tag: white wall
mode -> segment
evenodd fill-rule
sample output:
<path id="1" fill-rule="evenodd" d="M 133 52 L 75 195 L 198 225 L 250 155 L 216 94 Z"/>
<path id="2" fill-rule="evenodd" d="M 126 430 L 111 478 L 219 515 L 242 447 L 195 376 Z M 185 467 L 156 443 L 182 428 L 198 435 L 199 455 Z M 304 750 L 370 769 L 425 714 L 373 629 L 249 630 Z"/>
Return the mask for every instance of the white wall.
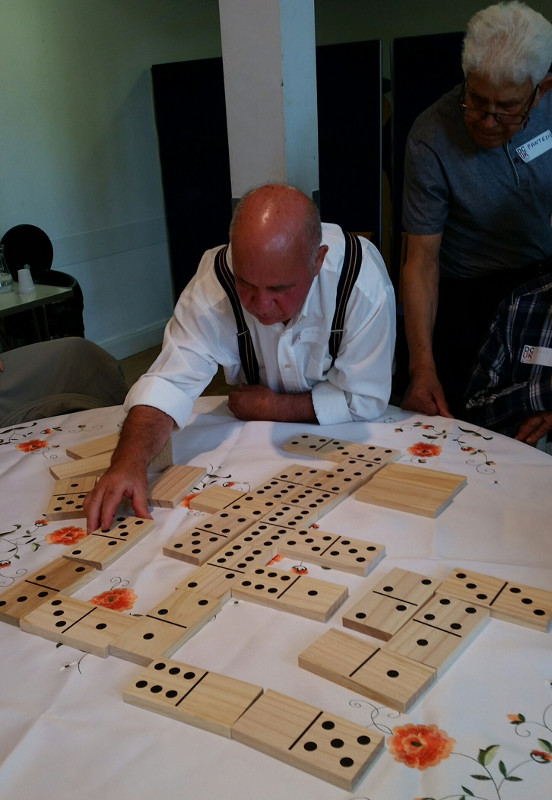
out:
<path id="1" fill-rule="evenodd" d="M 153 64 L 220 55 L 218 0 L 0 0 L 0 235 L 14 225 L 25 222 L 37 225 L 46 231 L 54 243 L 54 266 L 76 277 L 85 293 L 85 335 L 121 358 L 160 341 L 164 325 L 172 311 L 173 299 L 151 86 L 150 69 Z"/>
<path id="2" fill-rule="evenodd" d="M 157 343 L 173 306 L 172 290 L 149 68 L 155 64 L 221 55 L 218 0 L 0 0 L 0 236 L 12 226 L 23 222 L 38 225 L 48 233 L 54 244 L 54 267 L 76 276 L 84 291 L 86 336 L 121 358 Z M 388 74 L 388 44 L 393 37 L 464 29 L 469 16 L 488 3 L 468 0 L 461 3 L 436 0 L 315 0 L 317 44 L 377 38 L 384 39 L 384 71 Z M 550 0 L 532 0 L 531 5 L 550 18 Z"/>

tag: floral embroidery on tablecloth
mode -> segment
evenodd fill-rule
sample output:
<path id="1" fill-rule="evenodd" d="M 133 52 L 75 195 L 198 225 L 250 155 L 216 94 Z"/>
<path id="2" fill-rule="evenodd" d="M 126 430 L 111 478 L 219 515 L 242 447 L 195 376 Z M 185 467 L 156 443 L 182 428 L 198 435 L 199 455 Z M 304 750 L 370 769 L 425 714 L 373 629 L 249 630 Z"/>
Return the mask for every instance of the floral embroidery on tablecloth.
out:
<path id="1" fill-rule="evenodd" d="M 125 588 L 116 588 L 105 591 L 91 598 L 90 602 L 101 607 L 117 611 L 126 611 L 132 609 L 138 597 L 131 587 Z"/>
<path id="2" fill-rule="evenodd" d="M 552 732 L 551 723 L 548 718 L 552 713 L 552 702 L 545 707 L 541 722 L 527 720 L 523 713 L 508 714 L 507 718 L 516 730 L 516 734 L 525 738 L 532 738 L 532 727 L 539 728 L 539 737 L 531 743 L 523 760 L 509 768 L 503 759 L 496 761 L 501 745 L 493 744 L 479 750 L 476 756 L 454 751 L 456 741 L 444 731 L 440 730 L 436 725 L 410 724 L 395 727 L 388 741 L 388 749 L 394 760 L 414 769 L 426 770 L 453 756 L 465 758 L 474 763 L 473 771 L 467 777 L 460 791 L 438 798 L 426 796 L 415 800 L 467 800 L 472 797 L 481 800 L 500 800 L 504 797 L 503 790 L 505 784 L 517 784 L 528 780 L 531 774 L 522 769 L 534 765 L 546 765 L 552 763 L 552 743 L 549 738 L 543 738 L 541 731 Z M 521 800 L 527 800 L 532 796 L 525 788 Z M 490 791 L 482 794 L 488 786 Z M 476 781 L 473 785 L 466 785 L 472 781 Z"/>
<path id="3" fill-rule="evenodd" d="M 490 459 L 485 449 L 482 445 L 482 441 L 491 441 L 494 437 L 487 431 L 476 430 L 472 428 L 464 428 L 457 424 L 458 434 L 453 436 L 448 429 L 437 429 L 434 425 L 418 421 L 413 423 L 395 427 L 393 432 L 402 433 L 409 431 L 419 431 L 421 436 L 425 441 L 419 441 L 407 447 L 407 451 L 412 456 L 411 460 L 417 463 L 426 463 L 427 459 L 439 456 L 442 451 L 442 445 L 437 443 L 451 437 L 451 441 L 455 442 L 467 456 L 465 463 L 481 474 L 495 474 L 496 463 Z"/>

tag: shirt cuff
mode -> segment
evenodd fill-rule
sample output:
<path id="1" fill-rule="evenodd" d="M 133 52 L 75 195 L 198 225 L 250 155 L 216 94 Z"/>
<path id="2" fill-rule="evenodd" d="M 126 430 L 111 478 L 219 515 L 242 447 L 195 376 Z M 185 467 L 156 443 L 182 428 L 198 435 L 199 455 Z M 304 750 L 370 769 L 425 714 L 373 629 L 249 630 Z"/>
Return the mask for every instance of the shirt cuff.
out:
<path id="1" fill-rule="evenodd" d="M 184 428 L 192 412 L 193 406 L 193 400 L 171 383 L 161 378 L 152 376 L 142 376 L 129 392 L 124 403 L 124 409 L 126 413 L 134 406 L 139 405 L 151 406 L 160 410 L 173 418 L 179 431 Z"/>
<path id="2" fill-rule="evenodd" d="M 326 425 L 352 421 L 352 416 L 348 407 L 344 391 L 327 381 L 322 381 L 315 385 L 311 391 L 312 400 L 317 420 L 320 425 Z"/>

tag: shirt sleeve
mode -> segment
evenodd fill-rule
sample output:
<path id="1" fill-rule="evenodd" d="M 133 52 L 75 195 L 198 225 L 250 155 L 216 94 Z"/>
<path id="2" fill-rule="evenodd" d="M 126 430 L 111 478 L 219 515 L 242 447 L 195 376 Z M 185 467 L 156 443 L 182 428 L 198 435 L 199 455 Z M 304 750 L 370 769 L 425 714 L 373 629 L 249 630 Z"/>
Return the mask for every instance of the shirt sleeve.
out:
<path id="1" fill-rule="evenodd" d="M 382 258 L 376 248 L 368 240 L 363 240 L 363 264 L 348 304 L 342 341 L 334 365 L 329 369 L 325 380 L 315 385 L 312 390 L 313 406 L 320 425 L 376 419 L 385 412 L 391 392 L 392 368 L 395 340 L 395 300 L 394 291 Z"/>
<path id="2" fill-rule="evenodd" d="M 441 160 L 436 150 L 414 129 L 408 137 L 405 153 L 403 199 L 402 213 L 404 230 L 411 235 L 431 235 L 443 232 L 449 211 L 449 193 L 447 181 Z"/>
<path id="3" fill-rule="evenodd" d="M 180 296 L 171 319 L 165 329 L 162 351 L 156 361 L 131 389 L 125 401 L 125 412 L 135 405 L 148 405 L 158 408 L 173 418 L 179 430 L 185 426 L 191 414 L 194 402 L 216 374 L 219 363 L 225 367 L 227 381 L 231 382 L 238 374 L 240 365 L 231 345 L 235 339 L 235 324 L 225 309 L 225 294 L 213 274 L 213 251 L 209 251 L 203 258 L 196 275 Z"/>

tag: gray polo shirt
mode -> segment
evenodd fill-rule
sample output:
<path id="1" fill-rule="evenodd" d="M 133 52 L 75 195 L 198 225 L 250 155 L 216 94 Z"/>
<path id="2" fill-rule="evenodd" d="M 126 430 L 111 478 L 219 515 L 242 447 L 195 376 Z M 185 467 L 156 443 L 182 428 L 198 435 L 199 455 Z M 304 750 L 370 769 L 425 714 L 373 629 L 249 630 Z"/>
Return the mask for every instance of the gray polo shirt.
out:
<path id="1" fill-rule="evenodd" d="M 457 86 L 420 115 L 411 129 L 406 148 L 403 205 L 403 227 L 409 234 L 420 235 L 443 233 L 440 260 L 442 274 L 460 277 L 476 277 L 497 270 L 518 268 L 542 261 L 552 256 L 552 92 L 547 93 L 533 112 L 526 130 L 518 131 L 509 143 L 499 148 L 485 149 L 478 147 L 467 131 L 459 105 L 461 86 Z"/>

